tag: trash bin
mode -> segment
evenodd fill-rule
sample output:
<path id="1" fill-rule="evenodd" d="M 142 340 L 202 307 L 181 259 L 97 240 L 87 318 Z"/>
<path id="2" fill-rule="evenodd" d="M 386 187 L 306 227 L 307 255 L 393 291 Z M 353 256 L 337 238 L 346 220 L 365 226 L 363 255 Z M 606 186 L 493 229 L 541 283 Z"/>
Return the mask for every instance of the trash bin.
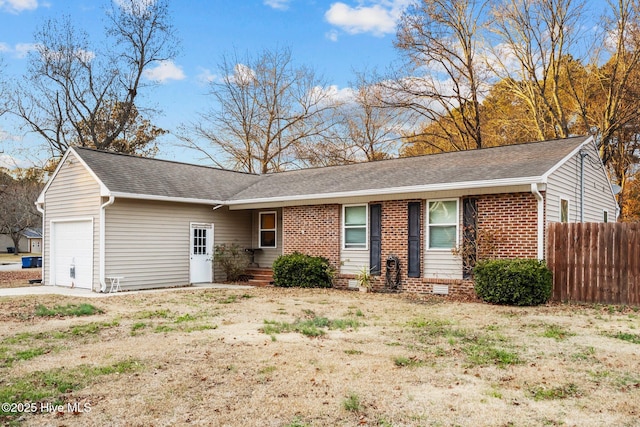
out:
<path id="1" fill-rule="evenodd" d="M 33 257 L 24 256 L 23 258 L 22 256 L 22 268 L 31 268 L 32 266 L 32 259 Z"/>
<path id="2" fill-rule="evenodd" d="M 6 250 L 7 248 L 7 253 L 13 254 L 14 252 L 15 254 L 15 247 L 7 247 Z"/>
<path id="3" fill-rule="evenodd" d="M 36 258 L 36 267 L 40 268 L 41 266 L 42 268 L 42 257 L 33 257 Z"/>

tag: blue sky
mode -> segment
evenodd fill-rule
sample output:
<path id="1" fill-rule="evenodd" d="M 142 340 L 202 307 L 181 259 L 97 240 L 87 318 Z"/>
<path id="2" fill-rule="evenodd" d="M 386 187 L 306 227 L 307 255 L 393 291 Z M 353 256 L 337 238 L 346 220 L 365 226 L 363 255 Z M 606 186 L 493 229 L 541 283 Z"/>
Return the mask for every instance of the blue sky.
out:
<path id="1" fill-rule="evenodd" d="M 354 71 L 377 68 L 382 71 L 398 57 L 393 45 L 396 21 L 410 0 L 350 0 L 332 1 L 308 0 L 173 0 L 170 5 L 173 21 L 182 47 L 180 55 L 172 62 L 153 70 L 148 78 L 157 80 L 159 85 L 144 94 L 143 103 L 162 109 L 162 114 L 152 118 L 155 124 L 172 132 L 178 125 L 197 119 L 198 112 L 203 110 L 211 99 L 206 96 L 208 79 L 214 77 L 216 67 L 222 55 L 235 49 L 240 53 L 258 54 L 266 48 L 289 47 L 296 64 L 311 66 L 338 90 L 343 89 L 354 79 Z M 102 36 L 105 0 L 0 0 L 0 53 L 6 66 L 5 71 L 9 76 L 19 76 L 27 69 L 26 53 L 33 43 L 33 32 L 46 18 L 70 15 L 79 27 L 97 37 Z M 0 118 L 0 150 L 21 160 L 32 157 L 43 142 L 33 134 L 23 135 L 16 127 L 13 119 L 6 115 Z M 159 158 L 198 163 L 197 153 L 174 148 L 176 137 L 166 136 L 161 140 Z M 20 148 L 27 149 L 30 154 L 20 153 Z"/>

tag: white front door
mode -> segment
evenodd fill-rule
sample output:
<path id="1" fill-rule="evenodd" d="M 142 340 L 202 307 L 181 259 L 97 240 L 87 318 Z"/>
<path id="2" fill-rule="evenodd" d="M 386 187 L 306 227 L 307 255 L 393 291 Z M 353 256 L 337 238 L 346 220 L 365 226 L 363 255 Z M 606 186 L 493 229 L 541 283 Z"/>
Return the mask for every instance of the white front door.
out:
<path id="1" fill-rule="evenodd" d="M 213 280 L 213 228 L 214 224 L 190 223 L 190 283 L 211 283 Z"/>

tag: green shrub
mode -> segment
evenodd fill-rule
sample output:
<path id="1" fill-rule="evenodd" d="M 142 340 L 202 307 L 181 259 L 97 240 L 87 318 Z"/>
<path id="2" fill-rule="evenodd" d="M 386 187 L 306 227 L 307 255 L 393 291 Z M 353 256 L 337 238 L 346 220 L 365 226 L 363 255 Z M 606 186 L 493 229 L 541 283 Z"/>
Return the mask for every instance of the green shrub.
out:
<path id="1" fill-rule="evenodd" d="M 238 281 L 245 272 L 249 262 L 249 258 L 246 252 L 238 244 L 234 243 L 230 245 L 225 244 L 217 245 L 215 246 L 214 260 L 222 269 L 225 273 L 227 281 L 233 282 Z"/>
<path id="2" fill-rule="evenodd" d="M 275 286 L 284 287 L 321 288 L 327 288 L 332 286 L 332 281 L 335 273 L 329 262 L 326 258 L 306 255 L 295 251 L 294 253 L 278 257 L 273 264 L 273 277 Z"/>
<path id="3" fill-rule="evenodd" d="M 508 260 L 487 260 L 478 262 L 474 270 L 475 283 L 475 290 L 478 296 L 483 300 L 490 303 L 523 306 L 539 305 L 547 302 L 551 296 L 552 290 L 552 274 L 543 261 L 532 259 L 510 259 Z"/>

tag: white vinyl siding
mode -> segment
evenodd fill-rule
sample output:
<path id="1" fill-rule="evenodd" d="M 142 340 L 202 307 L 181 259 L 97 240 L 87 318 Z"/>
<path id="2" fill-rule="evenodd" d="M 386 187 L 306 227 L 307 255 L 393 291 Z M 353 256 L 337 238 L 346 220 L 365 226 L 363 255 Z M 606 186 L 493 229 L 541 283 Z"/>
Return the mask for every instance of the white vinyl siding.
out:
<path id="1" fill-rule="evenodd" d="M 462 258 L 454 255 L 451 249 L 442 249 L 444 248 L 432 249 L 429 248 L 429 210 L 430 202 L 437 202 L 443 200 L 427 200 L 426 207 L 425 236 L 424 235 L 425 248 L 423 257 L 423 270 L 425 278 L 456 279 L 462 279 Z M 461 244 L 461 238 L 458 230 L 462 220 L 462 215 L 459 200 L 455 198 L 456 204 L 456 215 L 457 220 L 456 227 L 456 245 Z M 445 199 L 450 201 L 452 199 Z"/>
<path id="2" fill-rule="evenodd" d="M 277 257 L 279 257 L 282 253 L 283 242 L 282 239 L 282 209 L 271 209 L 264 211 L 253 211 L 252 218 L 252 248 L 259 248 L 260 242 L 259 234 L 260 214 L 262 212 L 276 212 L 276 248 L 262 248 L 258 251 L 255 252 L 255 262 L 261 267 L 265 267 L 270 268 Z M 232 211 L 233 214 L 239 211 Z"/>
<path id="3" fill-rule="evenodd" d="M 566 199 L 569 203 L 569 214 L 568 223 L 580 222 L 580 152 L 575 155 L 548 177 L 545 200 L 547 222 L 560 222 L 560 199 Z M 610 216 L 609 221 L 615 221 L 616 203 L 611 191 L 607 176 L 598 158 L 598 154 L 591 143 L 583 148 L 589 156 L 584 159 L 584 222 L 603 222 L 603 210 L 607 210 Z"/>
<path id="4" fill-rule="evenodd" d="M 60 167 L 57 174 L 44 195 L 45 207 L 43 251 L 43 283 L 48 285 L 53 284 L 51 276 L 51 221 L 78 219 L 91 219 L 93 223 L 93 234 L 92 289 L 97 292 L 100 288 L 99 276 L 99 220 L 101 200 L 99 184 L 75 156 L 71 153 Z"/>
<path id="5" fill-rule="evenodd" d="M 341 250 L 341 259 L 340 274 L 355 274 L 360 271 L 364 267 L 369 268 L 370 257 L 368 250 Z M 382 273 L 384 276 L 384 268 Z"/>
<path id="6" fill-rule="evenodd" d="M 242 212 L 229 212 L 226 207 L 213 211 L 212 206 L 126 199 L 116 199 L 115 203 L 106 209 L 106 276 L 125 276 L 121 283 L 122 290 L 183 286 L 189 284 L 190 250 L 190 223 L 214 223 L 214 244 L 235 243 L 244 246 L 250 243 L 250 233 L 251 219 L 249 214 Z M 214 266 L 214 280 L 224 280 L 224 274 Z"/>

